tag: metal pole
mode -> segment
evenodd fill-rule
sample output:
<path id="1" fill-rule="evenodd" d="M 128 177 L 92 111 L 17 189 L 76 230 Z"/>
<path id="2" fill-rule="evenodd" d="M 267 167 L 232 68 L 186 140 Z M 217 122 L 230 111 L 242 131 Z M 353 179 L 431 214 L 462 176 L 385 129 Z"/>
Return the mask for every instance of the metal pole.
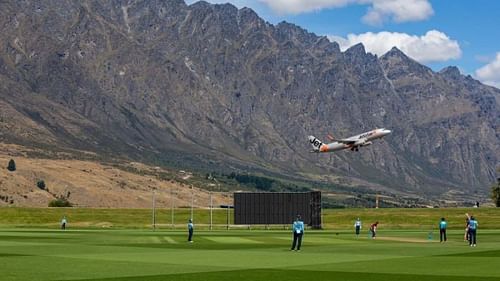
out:
<path id="1" fill-rule="evenodd" d="M 174 199 L 173 186 L 171 189 L 171 226 L 173 230 L 174 227 Z"/>
<path id="2" fill-rule="evenodd" d="M 153 230 L 154 232 L 156 228 L 156 224 L 155 207 L 155 191 L 153 188 L 152 203 L 152 218 L 153 226 Z"/>
<path id="3" fill-rule="evenodd" d="M 191 219 L 193 219 L 193 212 L 194 196 L 193 187 L 191 184 L 191 190 L 192 196 L 191 200 L 192 198 L 191 203 Z"/>
<path id="4" fill-rule="evenodd" d="M 320 224 L 320 228 L 323 229 L 324 217 L 323 212 L 324 214 L 323 209 L 323 199 L 322 192 L 320 192 L 321 196 L 320 205 L 321 219 Z"/>
<path id="5" fill-rule="evenodd" d="M 226 205 L 227 209 L 227 230 L 229 230 L 229 204 Z"/>
<path id="6" fill-rule="evenodd" d="M 212 230 L 213 218 L 213 201 L 212 192 L 208 193 L 210 194 L 210 230 Z"/>

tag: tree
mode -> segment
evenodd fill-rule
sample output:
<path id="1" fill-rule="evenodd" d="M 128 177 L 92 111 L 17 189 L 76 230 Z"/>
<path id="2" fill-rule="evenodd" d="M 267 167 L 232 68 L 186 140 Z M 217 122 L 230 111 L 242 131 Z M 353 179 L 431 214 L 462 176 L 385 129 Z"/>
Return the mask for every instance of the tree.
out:
<path id="1" fill-rule="evenodd" d="M 45 180 L 39 180 L 37 183 L 37 187 L 43 190 L 45 190 L 46 186 L 45 182 L 43 181 Z"/>
<path id="2" fill-rule="evenodd" d="M 491 189 L 491 193 L 492 191 L 491 197 L 496 207 L 500 207 L 500 178 L 497 179 L 497 184 L 492 186 Z"/>
<path id="3" fill-rule="evenodd" d="M 72 204 L 65 198 L 61 197 L 53 200 L 49 202 L 48 207 L 72 207 Z"/>
<path id="4" fill-rule="evenodd" d="M 16 165 L 14 160 L 13 159 L 9 159 L 11 160 L 9 161 L 7 169 L 12 172 L 15 171 L 16 171 Z"/>

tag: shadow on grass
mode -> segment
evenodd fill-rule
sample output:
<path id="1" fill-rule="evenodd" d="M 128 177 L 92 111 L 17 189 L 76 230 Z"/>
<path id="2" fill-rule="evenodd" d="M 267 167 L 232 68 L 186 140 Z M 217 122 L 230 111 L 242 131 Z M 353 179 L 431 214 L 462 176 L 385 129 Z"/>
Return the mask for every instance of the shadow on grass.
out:
<path id="1" fill-rule="evenodd" d="M 500 250 L 490 250 L 488 251 L 477 251 L 466 253 L 456 253 L 444 255 L 440 255 L 443 256 L 448 256 L 467 257 L 500 257 Z M 476 247 L 475 250 L 477 249 Z"/>
<path id="2" fill-rule="evenodd" d="M 99 279 L 87 279 L 79 281 L 139 281 L 145 280 L 152 281 L 193 281 L 197 280 L 210 281 L 232 281 L 236 280 L 241 281 L 268 280 L 277 281 L 281 280 L 292 281 L 302 281 L 306 280 L 325 281 L 335 280 L 350 281 L 385 281 L 389 280 L 408 281 L 419 281 L 423 280 L 430 281 L 496 281 L 500 280 L 499 278 L 460 276 L 422 275 L 400 274 L 370 273 L 318 271 L 294 270 L 259 269 L 253 270 L 245 270 L 227 271 L 207 272 L 183 274 L 159 275 L 153 275 Z"/>

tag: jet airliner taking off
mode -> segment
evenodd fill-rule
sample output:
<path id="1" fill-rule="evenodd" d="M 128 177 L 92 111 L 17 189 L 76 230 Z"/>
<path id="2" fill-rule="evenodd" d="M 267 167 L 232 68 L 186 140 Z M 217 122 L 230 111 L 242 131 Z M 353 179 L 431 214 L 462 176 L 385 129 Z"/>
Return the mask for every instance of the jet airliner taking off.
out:
<path id="1" fill-rule="evenodd" d="M 371 145 L 373 140 L 381 138 L 391 133 L 391 131 L 383 128 L 377 129 L 354 136 L 344 139 L 336 139 L 330 136 L 328 136 L 332 143 L 325 144 L 313 136 L 309 136 L 308 138 L 314 149 L 310 152 L 317 152 L 315 153 L 324 152 L 331 152 L 345 149 L 349 149 L 352 151 L 358 151 L 360 147 Z"/>

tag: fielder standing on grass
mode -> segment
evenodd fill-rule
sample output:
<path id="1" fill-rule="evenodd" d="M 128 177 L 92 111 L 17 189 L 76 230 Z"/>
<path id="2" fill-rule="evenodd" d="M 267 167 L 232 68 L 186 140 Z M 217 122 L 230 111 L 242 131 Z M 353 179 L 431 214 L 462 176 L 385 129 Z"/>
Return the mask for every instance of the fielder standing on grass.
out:
<path id="1" fill-rule="evenodd" d="M 446 218 L 441 218 L 441 220 L 439 224 L 440 236 L 440 242 L 446 242 L 447 240 L 446 233 L 447 223 L 445 219 Z"/>
<path id="2" fill-rule="evenodd" d="M 61 221 L 61 229 L 64 230 L 66 229 L 67 221 L 66 216 L 63 216 L 62 220 Z"/>
<path id="3" fill-rule="evenodd" d="M 297 215 L 297 217 L 295 221 L 293 223 L 293 241 L 291 250 L 299 251 L 300 251 L 302 241 L 302 237 L 304 232 L 304 224 L 302 220 L 300 215 Z"/>
<path id="4" fill-rule="evenodd" d="M 478 223 L 473 216 L 471 216 L 469 222 L 468 226 L 469 234 L 469 245 L 472 247 L 476 247 L 476 238 Z"/>
<path id="5" fill-rule="evenodd" d="M 358 237 L 360 233 L 360 231 L 362 227 L 362 222 L 361 224 L 360 218 L 356 218 L 358 219 L 356 220 L 354 225 L 355 229 L 356 237 Z"/>
<path id="6" fill-rule="evenodd" d="M 187 227 L 188 225 L 188 242 L 191 243 L 194 241 L 192 239 L 194 230 L 194 225 L 192 221 L 192 219 L 189 219 L 188 223 Z"/>

